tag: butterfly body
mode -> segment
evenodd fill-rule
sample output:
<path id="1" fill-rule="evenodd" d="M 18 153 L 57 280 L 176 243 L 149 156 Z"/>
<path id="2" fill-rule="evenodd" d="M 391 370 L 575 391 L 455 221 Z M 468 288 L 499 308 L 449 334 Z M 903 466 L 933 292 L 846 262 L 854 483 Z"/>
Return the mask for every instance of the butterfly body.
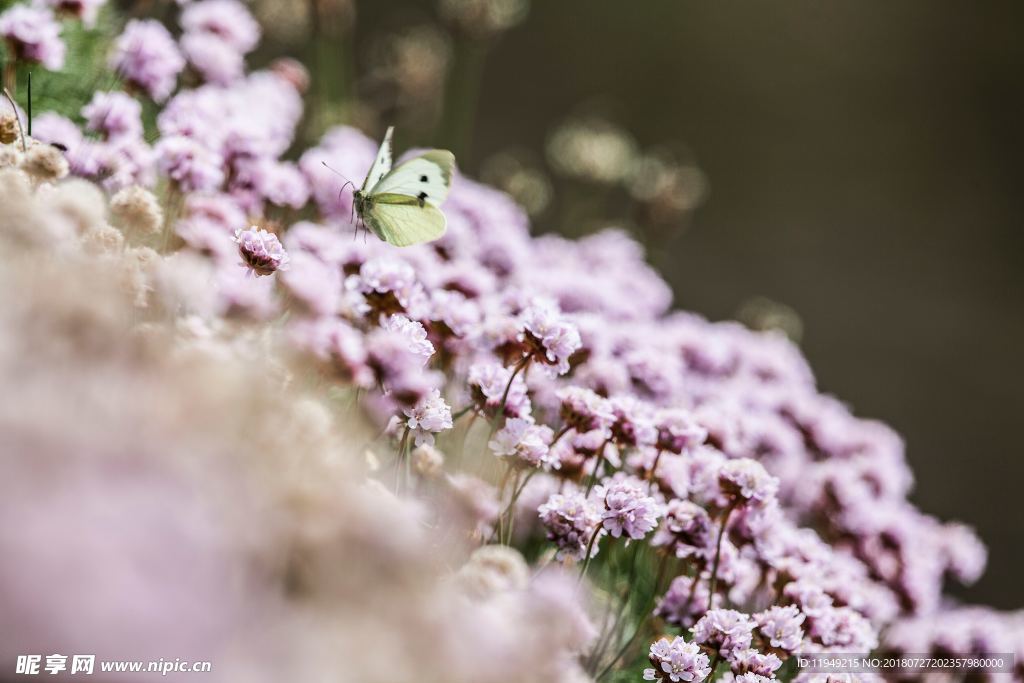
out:
<path id="1" fill-rule="evenodd" d="M 391 168 L 391 143 L 393 128 L 389 128 L 375 160 L 361 188 L 354 193 L 353 207 L 361 222 L 381 239 L 397 246 L 406 246 L 436 240 L 446 232 L 446 219 L 439 207 L 447 196 L 454 167 L 454 156 L 446 150 L 431 150 Z"/>

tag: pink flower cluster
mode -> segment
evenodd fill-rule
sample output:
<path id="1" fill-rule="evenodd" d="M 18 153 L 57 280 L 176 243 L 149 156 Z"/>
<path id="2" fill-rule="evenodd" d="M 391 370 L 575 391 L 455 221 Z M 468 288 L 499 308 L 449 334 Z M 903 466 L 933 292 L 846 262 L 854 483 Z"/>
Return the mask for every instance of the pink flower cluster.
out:
<path id="1" fill-rule="evenodd" d="M 413 445 L 458 452 L 434 499 L 441 506 L 462 507 L 476 542 L 547 541 L 552 560 L 586 569 L 610 556 L 646 553 L 660 564 L 653 603 L 639 612 L 661 618 L 674 633 L 651 644 L 646 680 L 702 681 L 721 664 L 735 682 L 772 680 L 785 659 L 798 652 L 932 651 L 981 654 L 1020 640 L 1021 628 L 1007 629 L 1009 618 L 967 608 L 950 611 L 944 607 L 946 581 L 974 582 L 985 567 L 985 548 L 967 526 L 931 518 L 907 501 L 912 479 L 898 434 L 819 391 L 804 357 L 786 338 L 671 310 L 671 292 L 627 233 L 609 230 L 574 241 L 555 236 L 531 237 L 526 215 L 508 196 L 458 175 L 444 209 L 449 228 L 440 241 L 400 250 L 373 238 L 352 239 L 351 194 L 339 194 L 342 182 L 322 161 L 351 179 L 361 179 L 374 159 L 377 143 L 351 127 L 333 128 L 295 164 L 283 160 L 302 115 L 301 83 L 292 64 L 245 75 L 243 58 L 258 42 L 260 29 L 237 0 L 205 0 L 184 6 L 181 42 L 155 20 L 132 20 L 118 40 L 111 61 L 130 92 L 98 93 L 82 111 L 87 132 L 50 113 L 35 121 L 39 139 L 64 145 L 74 173 L 101 181 L 111 190 L 137 185 L 154 187 L 159 172 L 183 207 L 175 229 L 186 245 L 154 266 L 159 286 L 177 291 L 176 308 L 214 327 L 225 318 L 275 322 L 261 329 L 313 366 L 318 382 L 346 392 L 397 454 L 390 466 L 399 481 Z M 51 31 L 10 10 L 0 17 L 0 31 L 23 49 L 52 40 Z M 156 121 L 160 137 L 151 148 L 142 137 L 140 92 L 164 104 Z M 187 58 L 205 84 L 175 92 Z M 602 633 L 587 656 L 592 668 L 608 661 Z M 946 615 L 958 630 L 936 629 L 936 615 Z M 312 220 L 292 222 L 286 210 L 305 210 Z"/>

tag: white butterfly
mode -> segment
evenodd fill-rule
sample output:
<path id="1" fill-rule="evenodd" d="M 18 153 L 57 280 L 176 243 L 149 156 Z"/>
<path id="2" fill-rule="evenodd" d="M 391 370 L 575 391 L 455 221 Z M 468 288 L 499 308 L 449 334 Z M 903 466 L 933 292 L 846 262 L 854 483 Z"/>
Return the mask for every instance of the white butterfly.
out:
<path id="1" fill-rule="evenodd" d="M 399 165 L 392 170 L 392 143 L 393 127 L 389 127 L 373 164 L 360 190 L 354 192 L 354 206 L 359 219 L 381 239 L 397 246 L 406 246 L 436 240 L 446 232 L 446 218 L 439 208 L 447 196 L 455 163 L 454 154 L 445 150 L 431 150 Z"/>

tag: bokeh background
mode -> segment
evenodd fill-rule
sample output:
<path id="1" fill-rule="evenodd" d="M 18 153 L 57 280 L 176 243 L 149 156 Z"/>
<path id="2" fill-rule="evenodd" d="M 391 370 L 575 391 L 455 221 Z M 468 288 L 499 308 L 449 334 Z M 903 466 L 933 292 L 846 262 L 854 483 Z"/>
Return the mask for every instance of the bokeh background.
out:
<path id="1" fill-rule="evenodd" d="M 914 501 L 941 518 L 960 518 L 976 526 L 991 548 L 989 571 L 964 597 L 1006 608 L 1024 606 L 1021 429 L 1024 418 L 1024 194 L 1022 186 L 1024 99 L 1024 5 L 1015 2 L 959 3 L 954 0 L 908 0 L 899 3 L 829 0 L 679 2 L 655 0 L 627 4 L 612 0 L 535 1 L 522 22 L 488 41 L 471 136 L 459 149 L 462 168 L 494 178 L 510 153 L 527 166 L 547 167 L 554 195 L 535 219 L 539 229 L 577 233 L 602 219 L 634 229 L 652 250 L 651 257 L 675 289 L 678 304 L 717 320 L 739 316 L 752 325 L 779 323 L 797 335 L 824 389 L 851 403 L 859 414 L 886 420 L 905 436 L 917 480 Z M 602 209 L 582 217 L 559 204 L 559 196 L 579 196 L 579 184 L 551 170 L 544 153 L 560 123 L 599 116 L 629 132 L 640 151 L 665 149 L 703 172 L 708 187 L 694 209 L 666 226 L 636 220 L 628 193 L 602 189 L 589 195 Z M 362 73 L 372 68 L 381 40 L 432 23 L 436 2 L 360 2 L 353 49 Z M 449 55 L 461 55 L 457 31 Z"/>

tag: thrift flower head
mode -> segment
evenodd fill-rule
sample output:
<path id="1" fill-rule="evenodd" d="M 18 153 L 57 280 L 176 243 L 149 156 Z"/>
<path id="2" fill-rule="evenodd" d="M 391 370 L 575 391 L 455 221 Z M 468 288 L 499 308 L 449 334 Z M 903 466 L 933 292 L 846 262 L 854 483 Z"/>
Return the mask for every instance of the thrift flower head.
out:
<path id="1" fill-rule="evenodd" d="M 407 419 L 405 424 L 411 431 L 417 446 L 425 444 L 433 444 L 435 434 L 453 427 L 453 422 L 450 408 L 441 396 L 439 390 L 434 389 L 415 406 L 404 410 Z"/>
<path id="2" fill-rule="evenodd" d="M 180 41 L 181 51 L 205 82 L 221 85 L 228 85 L 244 76 L 245 67 L 243 55 L 214 35 L 205 33 L 185 34 Z"/>
<path id="3" fill-rule="evenodd" d="M 476 363 L 470 367 L 467 380 L 476 405 L 486 412 L 492 415 L 497 409 L 505 396 L 504 415 L 511 417 L 524 417 L 529 415 L 530 403 L 525 382 L 522 377 L 522 373 L 517 374 L 508 386 L 513 371 L 496 362 Z"/>
<path id="4" fill-rule="evenodd" d="M 91 28 L 95 26 L 97 15 L 101 7 L 107 3 L 107 0 L 45 0 L 41 3 L 50 7 L 59 14 L 69 16 L 81 20 L 87 28 Z"/>
<path id="5" fill-rule="evenodd" d="M 176 183 L 183 192 L 210 192 L 219 189 L 225 178 L 222 157 L 199 142 L 191 138 L 183 136 L 172 136 L 161 139 L 156 146 L 160 171 Z"/>
<path id="6" fill-rule="evenodd" d="M 669 546 L 677 557 L 682 558 L 703 555 L 711 545 L 711 521 L 708 512 L 702 507 L 690 501 L 675 498 L 670 500 L 665 509 L 664 521 L 652 540 L 654 546 Z"/>
<path id="7" fill-rule="evenodd" d="M 86 128 L 90 131 L 100 133 L 107 138 L 126 138 L 141 139 L 143 135 L 142 108 L 139 102 L 123 92 L 107 92 L 97 91 L 90 102 L 82 110 L 82 115 L 86 120 Z"/>
<path id="8" fill-rule="evenodd" d="M 693 623 L 704 614 L 710 599 L 708 577 L 706 573 L 696 577 L 681 575 L 674 578 L 665 594 L 659 601 L 655 613 L 665 619 L 667 623 L 678 626 L 688 626 Z M 720 596 L 716 594 L 716 603 L 720 600 Z"/>
<path id="9" fill-rule="evenodd" d="M 503 428 L 496 433 L 488 446 L 500 457 L 512 457 L 525 466 L 537 468 L 544 467 L 556 468 L 560 465 L 558 460 L 548 449 L 554 434 L 549 426 L 535 424 L 532 419 L 515 417 L 507 420 Z"/>
<path id="10" fill-rule="evenodd" d="M 754 619 L 757 624 L 758 629 L 772 647 L 790 652 L 796 651 L 803 640 L 803 632 L 801 625 L 806 618 L 795 605 L 783 606 L 773 606 L 766 610 L 754 615 Z"/>
<path id="11" fill-rule="evenodd" d="M 261 28 L 244 4 L 235 0 L 201 0 L 190 4 L 181 13 L 180 23 L 186 34 L 207 34 L 217 38 L 230 48 L 240 54 L 245 54 L 254 49 L 260 40 Z"/>
<path id="12" fill-rule="evenodd" d="M 643 680 L 675 683 L 684 682 L 698 683 L 706 679 L 711 672 L 709 659 L 694 642 L 687 643 L 681 636 L 676 636 L 671 641 L 664 637 L 650 645 L 649 658 L 653 668 L 644 669 Z"/>
<path id="13" fill-rule="evenodd" d="M 255 225 L 246 230 L 236 229 L 234 240 L 238 245 L 239 253 L 242 259 L 241 265 L 246 266 L 250 272 L 258 276 L 268 276 L 279 270 L 287 270 L 290 258 L 276 235 Z"/>
<path id="14" fill-rule="evenodd" d="M 646 494 L 646 486 L 636 479 L 625 479 L 595 488 L 595 496 L 604 503 L 604 510 L 602 514 L 603 526 L 613 537 L 618 538 L 625 534 L 629 539 L 638 540 L 656 528 L 661 511 L 660 506 L 654 498 Z"/>
<path id="15" fill-rule="evenodd" d="M 435 351 L 434 347 L 427 337 L 427 332 L 421 323 L 411 320 L 405 316 L 396 314 L 381 320 L 381 328 L 396 333 L 406 340 L 408 350 L 422 359 L 422 365 L 425 366 Z"/>
<path id="16" fill-rule="evenodd" d="M 752 501 L 763 503 L 773 499 L 778 488 L 779 480 L 768 474 L 763 465 L 754 460 L 746 458 L 727 461 L 721 468 L 719 474 L 719 482 L 723 491 L 741 501 L 747 502 Z"/>
<path id="17" fill-rule="evenodd" d="M 649 409 L 646 404 L 631 397 L 615 397 L 609 401 L 615 420 L 611 428 L 612 437 L 617 445 L 627 448 L 653 446 L 656 442 L 658 434 L 652 423 L 648 414 Z"/>
<path id="18" fill-rule="evenodd" d="M 554 493 L 538 510 L 541 521 L 547 533 L 547 538 L 556 544 L 558 559 L 572 558 L 578 561 L 584 559 L 589 544 L 591 558 L 598 553 L 598 540 L 605 532 L 601 525 L 602 519 L 600 510 L 584 496 L 582 492 L 575 491 L 567 494 Z"/>
<path id="19" fill-rule="evenodd" d="M 185 66 L 185 61 L 170 33 L 159 21 L 134 19 L 129 21 L 123 32 L 116 40 L 109 64 L 128 83 L 146 93 L 156 101 L 162 102 L 172 93 L 176 85 L 178 75 Z M 211 120 L 208 125 L 215 125 Z"/>
<path id="20" fill-rule="evenodd" d="M 609 429 L 615 418 L 607 399 L 586 388 L 574 386 L 559 390 L 557 395 L 561 403 L 561 416 L 566 423 L 581 433 Z"/>
<path id="21" fill-rule="evenodd" d="M 521 315 L 520 330 L 520 338 L 542 363 L 554 367 L 558 374 L 565 374 L 569 369 L 569 357 L 582 347 L 582 342 L 577 328 L 563 318 L 555 306 L 546 302 L 529 306 Z"/>
<path id="22" fill-rule="evenodd" d="M 366 261 L 360 268 L 358 276 L 354 278 L 354 288 L 362 294 L 372 314 L 378 315 L 383 314 L 408 313 L 421 303 L 424 297 L 422 286 L 418 282 L 413 268 L 407 263 L 399 259 L 382 257 Z"/>
<path id="23" fill-rule="evenodd" d="M 741 676 L 745 674 L 768 680 L 774 678 L 774 672 L 780 668 L 782 664 L 781 659 L 773 653 L 764 654 L 752 649 L 733 651 L 730 655 L 728 661 L 733 672 Z"/>
<path id="24" fill-rule="evenodd" d="M 655 418 L 655 426 L 657 430 L 657 440 L 656 447 L 661 450 L 678 454 L 704 442 L 707 437 L 707 430 L 697 423 L 688 412 L 676 409 L 666 409 L 658 412 Z"/>
<path id="25" fill-rule="evenodd" d="M 10 54 L 15 60 L 42 64 L 48 70 L 59 70 L 64 66 L 66 47 L 60 36 L 60 26 L 50 10 L 25 4 L 19 4 L 11 7 L 0 15 L 0 35 L 6 43 Z"/>
<path id="26" fill-rule="evenodd" d="M 755 624 L 747 615 L 737 611 L 728 609 L 711 609 L 691 628 L 694 642 L 707 645 L 717 649 L 726 657 L 738 650 L 744 650 L 750 647 L 752 639 L 752 632 Z"/>

